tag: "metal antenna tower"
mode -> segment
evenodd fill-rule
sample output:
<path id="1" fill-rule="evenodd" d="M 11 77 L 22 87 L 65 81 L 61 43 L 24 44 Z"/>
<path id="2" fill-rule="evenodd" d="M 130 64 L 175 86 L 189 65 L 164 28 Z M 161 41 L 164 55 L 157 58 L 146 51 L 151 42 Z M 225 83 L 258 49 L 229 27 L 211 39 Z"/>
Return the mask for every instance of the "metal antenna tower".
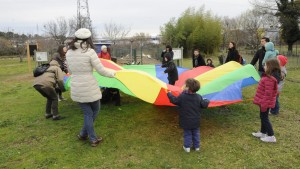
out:
<path id="1" fill-rule="evenodd" d="M 91 20 L 90 17 L 89 9 L 88 0 L 77 0 L 77 29 L 82 28 L 87 28 L 91 30 L 92 26 Z"/>

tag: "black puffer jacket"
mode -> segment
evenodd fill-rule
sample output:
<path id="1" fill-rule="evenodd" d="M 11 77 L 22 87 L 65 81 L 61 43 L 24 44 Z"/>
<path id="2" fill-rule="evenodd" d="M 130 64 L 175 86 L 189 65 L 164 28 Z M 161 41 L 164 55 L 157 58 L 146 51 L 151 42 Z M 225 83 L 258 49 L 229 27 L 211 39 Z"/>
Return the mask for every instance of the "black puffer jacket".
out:
<path id="1" fill-rule="evenodd" d="M 227 57 L 225 63 L 229 62 L 230 61 L 235 61 L 239 63 L 239 54 L 238 50 L 237 50 L 233 47 L 234 48 L 229 48 Z"/>
<path id="2" fill-rule="evenodd" d="M 196 93 L 189 93 L 188 91 L 184 91 L 177 97 L 173 96 L 170 92 L 167 94 L 170 101 L 172 103 L 179 106 L 179 126 L 184 129 L 194 129 L 199 127 L 200 125 L 200 117 L 201 109 L 203 108 L 207 108 L 209 103 L 209 101 L 202 98 L 202 96 Z"/>
<path id="3" fill-rule="evenodd" d="M 174 82 L 178 80 L 178 71 L 176 66 L 172 59 L 170 54 L 168 53 L 166 53 L 164 57 L 167 58 L 167 62 L 166 63 L 162 65 L 162 67 L 166 67 L 166 71 L 165 69 L 164 73 L 168 73 L 168 78 L 169 82 Z"/>
<path id="4" fill-rule="evenodd" d="M 192 55 L 194 56 L 192 56 L 193 60 L 193 65 L 194 69 L 196 67 L 202 66 L 206 66 L 206 64 L 204 60 L 202 55 L 200 54 L 197 56 Z"/>

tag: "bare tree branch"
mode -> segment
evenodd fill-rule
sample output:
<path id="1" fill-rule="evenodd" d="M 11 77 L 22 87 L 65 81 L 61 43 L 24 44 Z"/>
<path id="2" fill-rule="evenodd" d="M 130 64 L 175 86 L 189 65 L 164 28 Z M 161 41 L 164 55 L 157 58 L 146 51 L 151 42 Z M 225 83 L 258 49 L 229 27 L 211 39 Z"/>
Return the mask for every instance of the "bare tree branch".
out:
<path id="1" fill-rule="evenodd" d="M 131 30 L 130 28 L 126 28 L 123 26 L 119 24 L 119 25 L 115 23 L 111 22 L 110 23 L 104 24 L 104 33 L 101 35 L 103 36 L 110 39 L 111 40 L 121 39 L 125 37 L 129 34 Z"/>

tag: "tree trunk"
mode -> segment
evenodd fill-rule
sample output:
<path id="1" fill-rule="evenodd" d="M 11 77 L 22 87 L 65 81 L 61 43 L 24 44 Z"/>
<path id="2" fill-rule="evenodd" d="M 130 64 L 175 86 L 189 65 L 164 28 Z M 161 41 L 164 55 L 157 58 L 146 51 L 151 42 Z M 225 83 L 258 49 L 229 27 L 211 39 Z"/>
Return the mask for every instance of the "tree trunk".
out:
<path id="1" fill-rule="evenodd" d="M 23 62 L 23 55 L 22 54 L 18 55 L 20 56 L 20 62 Z"/>
<path id="2" fill-rule="evenodd" d="M 290 56 L 292 55 L 293 43 L 288 43 L 288 50 L 287 55 Z"/>

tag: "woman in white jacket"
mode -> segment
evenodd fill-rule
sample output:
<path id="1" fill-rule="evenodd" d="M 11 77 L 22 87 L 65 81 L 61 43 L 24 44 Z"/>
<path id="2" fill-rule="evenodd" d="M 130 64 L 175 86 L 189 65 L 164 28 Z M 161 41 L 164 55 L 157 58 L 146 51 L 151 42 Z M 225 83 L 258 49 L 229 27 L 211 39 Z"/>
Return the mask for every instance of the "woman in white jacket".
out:
<path id="1" fill-rule="evenodd" d="M 85 28 L 81 28 L 75 32 L 75 38 L 70 44 L 68 52 L 66 54 L 66 58 L 69 70 L 71 74 L 71 96 L 72 100 L 78 102 L 84 114 L 84 124 L 82 129 L 78 137 L 81 140 L 85 140 L 89 137 L 92 146 L 96 146 L 102 141 L 102 137 L 97 137 L 95 133 L 93 124 L 98 113 L 100 109 L 100 100 L 102 96 L 98 83 L 96 79 L 93 75 L 93 69 L 103 76 L 111 77 L 115 77 L 115 71 L 106 69 L 102 64 L 97 55 L 94 49 L 94 46 L 91 39 L 91 31 Z"/>

